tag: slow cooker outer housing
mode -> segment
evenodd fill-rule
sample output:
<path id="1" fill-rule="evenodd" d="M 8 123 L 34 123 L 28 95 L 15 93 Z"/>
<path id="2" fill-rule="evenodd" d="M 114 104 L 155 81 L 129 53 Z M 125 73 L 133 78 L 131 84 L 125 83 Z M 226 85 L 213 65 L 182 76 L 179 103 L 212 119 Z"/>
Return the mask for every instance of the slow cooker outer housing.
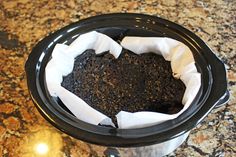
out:
<path id="1" fill-rule="evenodd" d="M 226 71 L 223 63 L 219 60 L 208 46 L 198 37 L 193 33 L 182 27 L 174 23 L 167 20 L 152 16 L 137 14 L 108 14 L 90 18 L 74 23 L 51 34 L 39 42 L 34 48 L 29 56 L 25 66 L 27 77 L 27 81 L 30 94 L 36 106 L 44 117 L 57 128 L 66 133 L 78 139 L 92 143 L 101 145 L 119 147 L 132 147 L 149 145 L 163 142 L 175 138 L 188 132 L 198 124 L 214 107 L 227 101 L 228 94 L 227 87 Z M 56 43 L 61 43 L 70 44 L 78 35 L 94 30 L 104 33 L 118 41 L 124 37 L 129 35 L 142 36 L 164 36 L 176 39 L 186 44 L 193 52 L 198 69 L 202 74 L 202 85 L 201 89 L 190 108 L 185 111 L 182 115 L 175 119 L 153 126 L 137 129 L 120 129 L 97 126 L 83 122 L 71 115 L 63 105 L 57 98 L 51 97 L 48 93 L 45 83 L 44 69 L 51 56 L 52 51 Z"/>

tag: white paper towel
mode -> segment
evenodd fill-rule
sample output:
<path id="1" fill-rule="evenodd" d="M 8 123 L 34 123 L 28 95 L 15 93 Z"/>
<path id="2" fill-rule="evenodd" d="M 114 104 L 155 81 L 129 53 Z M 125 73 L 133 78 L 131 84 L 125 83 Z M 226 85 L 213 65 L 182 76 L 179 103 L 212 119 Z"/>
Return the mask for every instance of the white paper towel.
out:
<path id="1" fill-rule="evenodd" d="M 144 127 L 154 125 L 177 117 L 188 108 L 191 103 L 197 94 L 201 84 L 201 75 L 197 71 L 192 53 L 188 47 L 182 43 L 171 38 L 159 37 L 125 37 L 121 43 L 123 47 L 137 54 L 152 52 L 163 56 L 166 60 L 171 62 L 171 66 L 174 77 L 182 80 L 186 87 L 186 89 L 182 101 L 184 108 L 179 113 L 170 115 L 161 113 L 144 111 L 132 113 L 130 112 L 121 111 L 116 115 L 118 124 L 118 127 L 123 129 Z M 78 118 L 83 121 L 96 125 L 101 124 L 114 126 L 110 118 L 89 106 L 89 105 L 80 98 L 67 90 L 63 87 L 61 85 L 64 76 L 65 76 L 72 72 L 74 64 L 74 59 L 88 49 L 94 49 L 96 54 L 99 54 L 108 50 L 115 58 L 118 58 L 123 48 L 116 42 L 106 35 L 94 31 L 80 35 L 73 43 L 68 46 L 63 44 L 57 44 L 52 53 L 52 58 L 48 63 L 45 70 L 46 76 L 46 82 L 50 95 L 54 96 L 58 96 L 71 112 Z"/>
<path id="2" fill-rule="evenodd" d="M 187 109 L 197 94 L 200 88 L 201 82 L 201 74 L 197 72 L 193 55 L 191 51 L 187 46 L 180 42 L 170 38 L 162 37 L 126 37 L 122 40 L 121 44 L 123 47 L 137 54 L 152 52 L 164 56 L 165 60 L 170 61 L 173 74 L 174 77 L 178 79 L 180 78 L 183 82 L 185 84 L 186 88 L 182 101 L 184 107 L 181 111 L 177 113 L 172 115 L 154 112 L 148 112 L 144 111 L 132 113 L 128 112 L 122 111 L 117 114 L 117 120 L 119 128 L 125 128 L 123 129 L 134 128 L 138 128 L 158 124 L 167 120 L 173 119 L 177 117 Z"/>

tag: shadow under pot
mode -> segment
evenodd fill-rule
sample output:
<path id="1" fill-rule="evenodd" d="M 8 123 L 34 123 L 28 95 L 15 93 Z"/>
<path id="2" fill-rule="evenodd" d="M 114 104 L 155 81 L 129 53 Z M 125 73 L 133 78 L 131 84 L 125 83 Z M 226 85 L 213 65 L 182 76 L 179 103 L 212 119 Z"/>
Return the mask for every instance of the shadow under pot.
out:
<path id="1" fill-rule="evenodd" d="M 213 108 L 225 104 L 229 98 L 229 93 L 227 89 L 227 82 L 225 66 L 222 62 L 202 40 L 193 33 L 179 25 L 164 19 L 158 17 L 146 15 L 125 13 L 121 14 L 110 14 L 97 16 L 85 19 L 67 26 L 47 36 L 36 45 L 29 56 L 25 65 L 25 69 L 27 77 L 27 82 L 30 94 L 36 106 L 44 118 L 50 122 L 54 126 L 63 132 L 75 138 L 86 142 L 91 143 L 91 147 L 95 144 L 101 146 L 101 149 L 95 151 L 98 155 L 111 156 L 156 156 L 163 156 L 169 154 L 182 144 L 188 136 L 191 130 L 202 121 Z M 95 30 L 107 35 L 118 42 L 125 36 L 160 37 L 167 37 L 175 39 L 183 43 L 189 47 L 193 53 L 197 68 L 201 75 L 201 87 L 196 97 L 188 109 L 176 118 L 153 126 L 135 129 L 122 129 L 93 125 L 82 121 L 73 116 L 57 98 L 50 96 L 47 89 L 45 79 L 45 68 L 48 62 L 51 58 L 52 50 L 57 43 L 61 43 L 70 44 L 77 37 L 81 34 Z"/>

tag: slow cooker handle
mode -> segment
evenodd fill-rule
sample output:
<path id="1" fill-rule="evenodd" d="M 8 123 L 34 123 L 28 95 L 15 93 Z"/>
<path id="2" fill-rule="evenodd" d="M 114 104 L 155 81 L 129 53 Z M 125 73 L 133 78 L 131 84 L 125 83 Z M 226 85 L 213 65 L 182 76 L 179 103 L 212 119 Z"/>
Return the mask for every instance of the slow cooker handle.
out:
<path id="1" fill-rule="evenodd" d="M 228 90 L 227 90 L 225 94 L 219 101 L 214 108 L 218 108 L 226 104 L 229 100 L 230 94 Z"/>
<path id="2" fill-rule="evenodd" d="M 226 104 L 229 100 L 230 94 L 228 89 L 227 78 L 227 71 L 225 67 L 225 65 L 221 60 L 216 54 L 216 53 L 209 48 L 211 47 L 207 47 L 211 50 L 211 53 L 209 53 L 209 57 L 210 55 L 212 65 L 215 65 L 212 68 L 213 72 L 214 70 L 215 75 L 221 75 L 223 76 L 219 77 L 216 76 L 214 80 L 215 86 L 213 97 L 215 96 L 216 100 L 218 100 L 214 107 L 215 108 L 217 108 Z M 220 94 L 224 94 L 222 96 L 218 97 Z"/>

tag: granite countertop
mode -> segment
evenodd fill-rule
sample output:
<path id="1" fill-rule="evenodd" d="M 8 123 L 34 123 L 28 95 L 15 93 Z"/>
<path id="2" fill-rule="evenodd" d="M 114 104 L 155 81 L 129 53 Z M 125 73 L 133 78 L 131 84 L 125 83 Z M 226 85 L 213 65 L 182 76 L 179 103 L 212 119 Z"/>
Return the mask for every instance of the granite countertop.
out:
<path id="1" fill-rule="evenodd" d="M 207 118 L 191 132 L 185 143 L 169 156 L 211 156 L 230 157 L 236 156 L 236 129 L 235 125 L 236 103 L 236 66 L 236 51 L 235 47 L 236 43 L 236 0 L 221 0 L 203 1 L 187 0 L 179 1 L 171 0 L 167 1 L 141 0 L 135 2 L 131 2 L 127 0 L 101 0 L 97 1 L 89 0 L 83 0 L 79 1 L 73 0 L 64 1 L 55 0 L 51 1 L 45 0 L 38 1 L 22 0 L 10 0 L 8 1 L 0 1 L 0 97 L 0 156 L 7 157 L 56 156 L 72 157 L 101 156 L 100 154 L 96 154 L 95 151 L 103 148 L 96 146 L 92 146 L 71 137 L 61 132 L 48 123 L 39 113 L 35 107 L 28 93 L 24 68 L 24 64 L 34 45 L 48 34 L 71 23 L 84 18 L 105 13 L 120 12 L 127 12 L 144 13 L 152 15 L 156 15 L 170 20 L 176 22 L 194 32 L 204 40 L 222 60 L 226 65 L 228 72 L 229 88 L 231 95 L 230 101 L 225 105 L 212 111 Z"/>

